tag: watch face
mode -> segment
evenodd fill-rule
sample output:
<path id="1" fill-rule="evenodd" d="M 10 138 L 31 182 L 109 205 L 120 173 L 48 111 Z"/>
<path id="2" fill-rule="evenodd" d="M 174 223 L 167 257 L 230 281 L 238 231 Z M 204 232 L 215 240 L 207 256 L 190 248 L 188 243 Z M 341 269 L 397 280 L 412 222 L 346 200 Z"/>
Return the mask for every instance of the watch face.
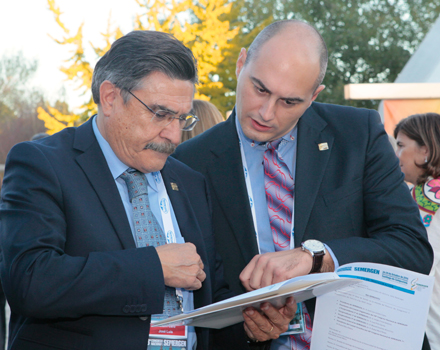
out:
<path id="1" fill-rule="evenodd" d="M 304 248 L 305 248 L 310 251 L 315 252 L 320 252 L 325 250 L 325 247 L 323 243 L 317 240 L 315 240 L 311 239 L 304 242 Z"/>

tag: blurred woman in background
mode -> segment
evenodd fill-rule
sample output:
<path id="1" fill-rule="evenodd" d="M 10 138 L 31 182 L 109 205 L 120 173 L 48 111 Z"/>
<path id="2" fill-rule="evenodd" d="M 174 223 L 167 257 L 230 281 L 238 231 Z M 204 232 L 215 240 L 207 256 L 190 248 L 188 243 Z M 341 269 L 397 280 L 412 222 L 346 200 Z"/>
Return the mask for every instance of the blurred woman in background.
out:
<path id="1" fill-rule="evenodd" d="M 221 113 L 216 106 L 211 103 L 207 101 L 193 99 L 193 108 L 191 113 L 195 115 L 199 118 L 199 122 L 196 125 L 192 131 L 187 131 L 182 133 L 181 142 L 188 140 L 199 134 L 200 134 L 215 125 L 225 120 L 224 119 Z"/>
<path id="2" fill-rule="evenodd" d="M 427 113 L 409 116 L 398 123 L 394 131 L 397 147 L 396 154 L 400 161 L 400 167 L 405 176 L 405 180 L 413 185 L 411 192 L 418 205 L 423 223 L 427 230 L 429 241 L 434 249 L 434 263 L 430 275 L 435 275 L 434 287 L 428 319 L 426 333 L 432 350 L 440 350 L 440 232 L 440 181 L 440 115 L 435 113 Z"/>

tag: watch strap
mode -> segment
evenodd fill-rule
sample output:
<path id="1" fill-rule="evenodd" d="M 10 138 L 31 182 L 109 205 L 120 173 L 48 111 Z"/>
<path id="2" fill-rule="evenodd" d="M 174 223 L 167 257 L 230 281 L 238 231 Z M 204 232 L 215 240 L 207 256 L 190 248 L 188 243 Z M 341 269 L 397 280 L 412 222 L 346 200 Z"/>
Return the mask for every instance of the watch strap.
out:
<path id="1" fill-rule="evenodd" d="M 322 251 L 320 252 L 315 252 L 313 255 L 313 263 L 312 268 L 309 273 L 315 273 L 320 272 L 321 268 L 322 268 L 324 256 L 326 254 Z"/>

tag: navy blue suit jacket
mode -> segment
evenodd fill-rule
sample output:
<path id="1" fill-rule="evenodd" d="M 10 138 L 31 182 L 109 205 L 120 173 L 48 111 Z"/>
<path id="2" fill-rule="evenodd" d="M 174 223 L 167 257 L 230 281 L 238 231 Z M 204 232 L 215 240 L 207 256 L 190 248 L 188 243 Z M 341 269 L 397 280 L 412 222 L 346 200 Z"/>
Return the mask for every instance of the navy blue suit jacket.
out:
<path id="1" fill-rule="evenodd" d="M 163 312 L 164 278 L 159 258 L 154 247 L 136 248 L 120 195 L 92 129 L 92 122 L 88 122 L 77 128 L 69 128 L 43 140 L 18 144 L 11 151 L 7 159 L 0 211 L 0 225 L 2 248 L 1 277 L 5 293 L 12 310 L 9 349 L 115 349 L 145 350 L 147 346 L 150 318 L 143 320 L 139 317 Z M 186 241 L 194 243 L 205 266 L 206 278 L 201 289 L 194 292 L 195 308 L 229 296 L 224 283 L 221 263 L 216 258 L 212 233 L 211 208 L 204 178 L 175 159 L 169 158 L 161 172 L 182 234 Z M 209 348 L 208 329 L 198 329 L 198 349 Z M 176 183 L 179 190 L 172 190 L 170 182 Z"/>
<path id="2" fill-rule="evenodd" d="M 396 158 L 376 111 L 317 103 L 313 103 L 298 122 L 298 130 L 295 187 L 295 246 L 308 239 L 317 239 L 327 244 L 332 249 L 341 265 L 352 262 L 374 262 L 396 266 L 428 274 L 432 264 L 433 254 L 419 216 L 417 207 L 406 186 Z M 214 232 L 218 251 L 224 260 L 226 282 L 237 293 L 243 293 L 244 289 L 239 280 L 239 274 L 258 251 L 254 227 L 244 179 L 238 136 L 236 131 L 235 110 L 228 120 L 215 126 L 197 137 L 181 144 L 173 156 L 205 175 L 212 198 Z M 319 151 L 319 143 L 328 143 L 329 150 Z M 308 303 L 309 310 L 313 315 L 314 303 Z"/>

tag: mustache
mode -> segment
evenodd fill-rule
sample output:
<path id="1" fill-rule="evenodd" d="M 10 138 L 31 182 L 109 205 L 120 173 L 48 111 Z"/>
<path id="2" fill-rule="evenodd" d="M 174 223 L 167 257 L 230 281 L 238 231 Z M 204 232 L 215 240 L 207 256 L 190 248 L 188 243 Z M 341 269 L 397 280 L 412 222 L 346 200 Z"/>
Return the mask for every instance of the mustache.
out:
<path id="1" fill-rule="evenodd" d="M 146 149 L 150 149 L 154 151 L 170 155 L 170 154 L 174 153 L 175 149 L 176 149 L 177 145 L 170 142 L 161 143 L 157 143 L 151 142 L 153 143 L 149 143 L 143 148 Z"/>

